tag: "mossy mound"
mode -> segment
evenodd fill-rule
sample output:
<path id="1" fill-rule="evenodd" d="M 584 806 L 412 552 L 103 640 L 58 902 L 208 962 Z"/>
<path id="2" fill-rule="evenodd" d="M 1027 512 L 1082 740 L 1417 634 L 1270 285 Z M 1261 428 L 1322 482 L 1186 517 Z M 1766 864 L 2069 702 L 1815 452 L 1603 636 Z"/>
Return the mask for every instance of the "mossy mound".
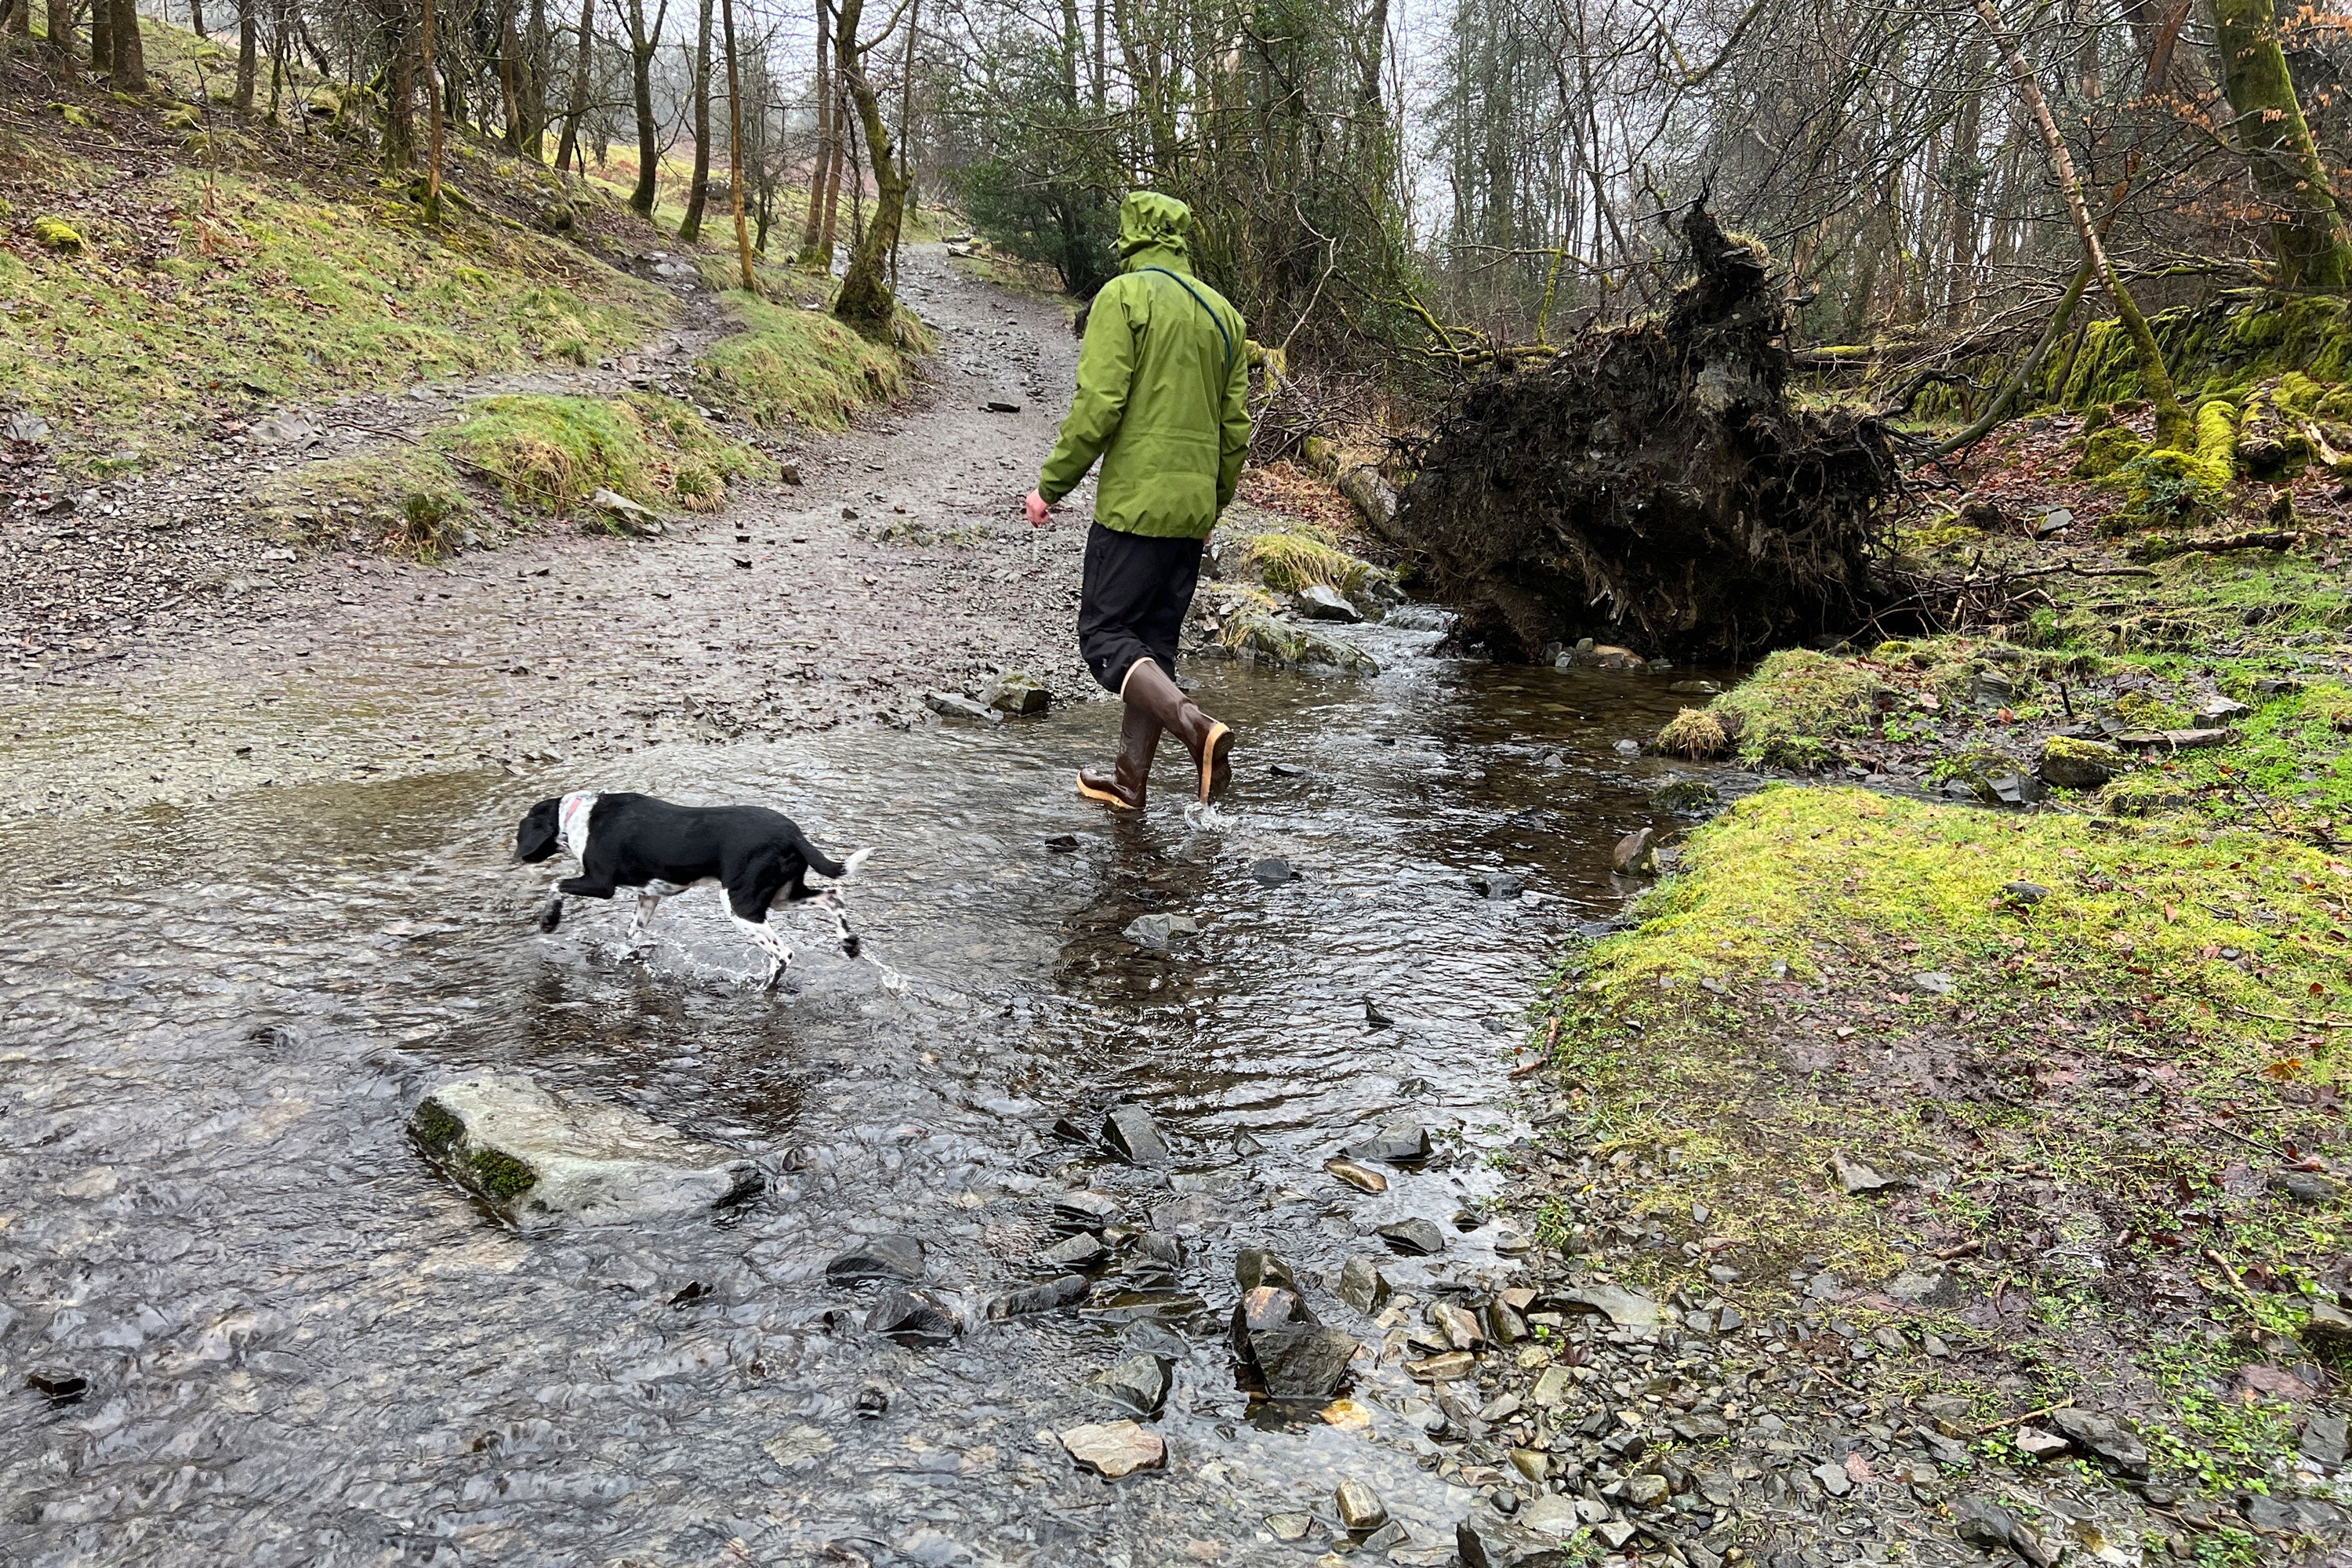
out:
<path id="1" fill-rule="evenodd" d="M 1712 760 L 1730 755 L 1734 737 L 1727 732 L 1721 715 L 1710 709 L 1684 709 L 1657 733 L 1653 748 L 1663 754 L 1692 760 Z"/>
<path id="2" fill-rule="evenodd" d="M 722 299 L 741 330 L 712 344 L 697 367 L 714 400 L 763 428 L 800 426 L 828 430 L 843 428 L 859 407 L 892 401 L 908 392 L 911 384 L 907 357 L 897 346 L 863 336 L 827 312 L 800 309 L 732 290 Z"/>
<path id="3" fill-rule="evenodd" d="M 79 255 L 88 249 L 86 241 L 79 232 L 65 221 L 52 216 L 42 216 L 32 220 L 31 230 L 33 239 L 46 249 L 61 254 Z"/>
<path id="4" fill-rule="evenodd" d="M 2289 297 L 2257 290 L 2226 292 L 2204 303 L 2163 312 L 2149 321 L 2179 394 L 2185 399 L 2235 395 L 2269 378 L 2293 372 L 2321 384 L 2352 381 L 2352 299 L 2339 296 Z M 2092 322 L 2070 364 L 2056 362 L 2033 388 L 2042 398 L 2078 410 L 2144 396 L 2128 337 L 2117 321 Z M 2048 379 L 2063 372 L 2063 383 Z"/>
<path id="5" fill-rule="evenodd" d="M 1815 771 L 1835 760 L 1832 739 L 1863 734 L 1875 724 L 1883 702 L 1892 695 L 1873 672 L 1856 662 L 1802 649 L 1786 649 L 1768 657 L 1742 684 L 1715 700 L 1712 710 L 1746 760 L 1798 771 Z"/>
<path id="6" fill-rule="evenodd" d="M 641 394 L 623 399 L 518 394 L 482 399 L 461 422 L 436 435 L 435 442 L 499 486 L 509 503 L 523 510 L 566 516 L 599 489 L 608 489 L 646 506 L 681 505 L 692 510 L 715 510 L 726 501 L 729 479 L 766 475 L 772 466 L 756 452 L 712 429 L 693 409 L 674 400 Z"/>
<path id="7" fill-rule="evenodd" d="M 2062 735 L 2052 735 L 2043 740 L 2036 770 L 2044 783 L 2063 788 L 2101 788 L 2127 767 L 2127 761 L 2120 751 L 2108 744 Z"/>
<path id="8" fill-rule="evenodd" d="M 2070 477 L 2084 479 L 2109 479 L 2148 448 L 2127 426 L 2112 422 L 2086 430 L 2082 441 L 2082 455 L 2069 470 Z"/>

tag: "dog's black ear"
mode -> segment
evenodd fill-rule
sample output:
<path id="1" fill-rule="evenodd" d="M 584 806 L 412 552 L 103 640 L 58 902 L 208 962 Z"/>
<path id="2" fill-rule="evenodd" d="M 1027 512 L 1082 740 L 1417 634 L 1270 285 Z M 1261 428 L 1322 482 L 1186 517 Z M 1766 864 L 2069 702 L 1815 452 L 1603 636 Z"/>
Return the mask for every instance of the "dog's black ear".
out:
<path id="1" fill-rule="evenodd" d="M 517 833 L 516 858 L 520 862 L 536 864 L 543 861 L 555 854 L 560 839 L 559 825 L 561 798 L 551 798 L 536 804 L 522 819 Z"/>

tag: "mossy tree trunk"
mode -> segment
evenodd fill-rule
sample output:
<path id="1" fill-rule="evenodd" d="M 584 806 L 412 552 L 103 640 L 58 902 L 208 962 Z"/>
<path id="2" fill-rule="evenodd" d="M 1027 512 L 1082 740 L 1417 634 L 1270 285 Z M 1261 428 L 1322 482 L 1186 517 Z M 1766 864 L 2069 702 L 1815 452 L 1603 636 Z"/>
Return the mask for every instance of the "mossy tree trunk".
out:
<path id="1" fill-rule="evenodd" d="M 582 0 L 572 77 L 563 131 L 560 135 L 555 166 L 560 174 L 573 159 L 579 147 L 579 133 L 588 108 L 593 46 L 593 0 Z"/>
<path id="2" fill-rule="evenodd" d="M 855 106 L 877 189 L 873 216 L 858 237 L 835 301 L 835 315 L 869 329 L 888 326 L 895 315 L 895 300 L 885 279 L 885 269 L 901 227 L 907 184 L 906 173 L 880 109 L 878 97 L 865 69 L 866 49 L 856 37 L 864 0 L 844 0 L 835 29 L 836 69 Z"/>
<path id="3" fill-rule="evenodd" d="M 744 132 L 740 61 L 733 15 L 733 0 L 721 0 L 730 122 L 730 201 L 743 290 L 757 295 L 760 291 L 752 259 L 752 247 L 746 218 L 744 196 Z"/>
<path id="4" fill-rule="evenodd" d="M 2331 197 L 2328 175 L 2297 99 L 2279 40 L 2273 0 L 2214 0 L 2223 79 L 2240 142 L 2249 161 L 2257 187 L 2273 208 L 2273 242 L 2280 287 L 2335 289 L 2352 283 L 2352 243 Z"/>
<path id="5" fill-rule="evenodd" d="M 62 66 L 75 63 L 75 21 L 77 8 L 72 0 L 47 0 L 47 21 L 46 47 L 53 61 Z"/>
<path id="6" fill-rule="evenodd" d="M 2134 346 L 2135 363 L 2140 384 L 2153 407 L 2159 447 L 2185 451 L 2192 448 L 2196 434 L 2189 416 L 2180 404 L 2150 329 L 2106 253 L 2088 209 L 2069 153 L 2031 68 L 1990 0 L 1975 0 L 1976 10 L 2008 67 L 2031 119 L 2038 130 L 2084 252 L 2085 264 L 2099 277 Z"/>
<path id="7" fill-rule="evenodd" d="M 678 239 L 688 244 L 698 242 L 707 201 L 710 158 L 710 69 L 713 22 L 713 0 L 699 0 L 697 46 L 690 89 L 696 147 L 685 214 L 678 229 Z"/>
<path id="8" fill-rule="evenodd" d="M 257 0 L 237 0 L 237 52 L 233 104 L 235 111 L 240 118 L 249 115 L 253 107 L 257 68 Z"/>
<path id="9" fill-rule="evenodd" d="M 445 133 L 443 100 L 436 55 L 436 36 L 434 0 L 421 0 L 419 49 L 428 114 L 428 141 L 424 213 L 428 223 L 439 223 L 442 215 L 441 181 Z"/>
<path id="10" fill-rule="evenodd" d="M 803 265 L 830 267 L 830 253 L 819 249 L 828 172 L 832 165 L 832 145 L 835 133 L 830 53 L 830 9 L 824 0 L 816 0 L 815 137 L 809 196 L 798 260 Z"/>
<path id="11" fill-rule="evenodd" d="M 143 45 L 135 0 L 97 0 L 110 11 L 112 48 L 110 77 L 115 90 L 131 94 L 145 94 L 150 88 L 143 60 Z"/>
<path id="12" fill-rule="evenodd" d="M 646 27 L 643 0 L 629 0 L 626 9 L 632 70 L 632 89 L 638 144 L 638 176 L 627 204 L 642 216 L 651 217 L 657 195 L 659 149 L 651 80 L 651 63 L 658 47 L 668 0 L 663 0 L 656 14 L 650 32 Z"/>

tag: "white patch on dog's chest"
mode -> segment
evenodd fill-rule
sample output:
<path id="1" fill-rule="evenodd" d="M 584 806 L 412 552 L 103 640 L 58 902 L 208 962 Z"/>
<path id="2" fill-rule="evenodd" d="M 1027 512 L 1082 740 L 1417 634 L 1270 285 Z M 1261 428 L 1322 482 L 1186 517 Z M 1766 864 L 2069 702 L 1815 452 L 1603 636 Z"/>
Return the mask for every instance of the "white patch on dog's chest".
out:
<path id="1" fill-rule="evenodd" d="M 589 837 L 589 818 L 600 792 L 574 792 L 562 797 L 559 809 L 559 836 L 565 848 L 584 865 Z"/>

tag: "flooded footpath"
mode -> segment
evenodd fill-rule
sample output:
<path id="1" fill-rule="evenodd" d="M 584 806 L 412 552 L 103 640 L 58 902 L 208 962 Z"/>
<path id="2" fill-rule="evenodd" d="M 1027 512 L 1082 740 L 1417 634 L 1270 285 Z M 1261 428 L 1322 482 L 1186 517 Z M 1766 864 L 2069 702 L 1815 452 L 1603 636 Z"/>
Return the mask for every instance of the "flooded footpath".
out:
<path id="1" fill-rule="evenodd" d="M 1529 1239 L 1493 1215 L 1493 1154 L 1528 1134 L 1510 1106 L 1520 1016 L 1558 942 L 1617 915 L 1635 888 L 1609 876 L 1609 847 L 1645 823 L 1664 763 L 1616 753 L 1679 706 L 1658 678 L 1488 667 L 1429 657 L 1433 634 L 1376 633 L 1387 673 L 1358 681 L 1198 665 L 1202 701 L 1241 732 L 1234 793 L 1216 811 L 1186 810 L 1166 757 L 1149 818 L 1119 821 L 1074 797 L 1071 769 L 1108 752 L 1117 708 L 1095 702 L 1001 726 L 849 729 L 784 742 L 654 745 L 578 773 L 541 764 L 247 789 L 209 802 L 0 826 L 15 884 L 0 962 L 0 1557 L 16 1563 L 1304 1563 L 1342 1536 L 1333 1489 L 1359 1481 L 1391 1519 L 1389 1561 L 1451 1563 L 1456 1526 L 1495 1476 L 1432 1438 L 1475 1393 L 1414 1377 L 1394 1326 L 1507 1286 Z M 779 806 L 833 854 L 874 846 L 848 904 L 874 962 L 842 959 L 821 919 L 793 920 L 795 988 L 773 995 L 710 893 L 669 901 L 642 962 L 621 951 L 627 908 L 579 902 L 551 937 L 531 923 L 551 869 L 509 863 L 514 822 L 534 799 L 582 786 Z M 763 1190 L 718 1215 L 624 1226 L 510 1229 L 432 1164 L 407 1129 L 428 1089 L 488 1068 L 625 1107 L 753 1161 Z M 1240 1252 L 1275 1253 L 1316 1319 L 1360 1342 L 1338 1405 L 1255 1403 L 1229 1332 Z M 1088 1382 L 1136 1356 L 1165 1358 L 1164 1466 L 1111 1482 L 1077 1466 L 1056 1434 L 1133 1416 Z M 829 1280 L 828 1261 L 886 1235 L 921 1242 L 921 1285 L 956 1329 L 944 1344 L 909 1345 L 865 1326 L 890 1283 Z M 1427 1130 L 1431 1158 L 1337 1177 L 1326 1162 L 1400 1119 Z M 1130 1164 L 1098 1140 L 1114 1107 L 1147 1110 L 1170 1146 L 1165 1163 Z M 992 1300 L 1076 1268 L 1087 1293 L 1054 1310 L 992 1320 Z"/>

